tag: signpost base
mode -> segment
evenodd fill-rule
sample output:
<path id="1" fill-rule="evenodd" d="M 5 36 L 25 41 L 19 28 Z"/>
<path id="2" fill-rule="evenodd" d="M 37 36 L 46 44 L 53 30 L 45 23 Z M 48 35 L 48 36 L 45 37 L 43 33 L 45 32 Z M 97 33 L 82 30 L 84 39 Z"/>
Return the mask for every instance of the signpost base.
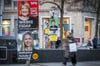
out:
<path id="1" fill-rule="evenodd" d="M 30 60 L 28 58 L 26 61 L 26 66 L 30 66 Z"/>
<path id="2" fill-rule="evenodd" d="M 51 48 L 56 48 L 56 42 L 54 41 L 52 41 Z"/>

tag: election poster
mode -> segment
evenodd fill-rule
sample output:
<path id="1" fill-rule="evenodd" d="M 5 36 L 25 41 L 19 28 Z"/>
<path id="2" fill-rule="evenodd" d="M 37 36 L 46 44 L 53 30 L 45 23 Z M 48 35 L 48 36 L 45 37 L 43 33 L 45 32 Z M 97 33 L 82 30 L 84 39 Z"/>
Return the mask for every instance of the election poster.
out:
<path id="1" fill-rule="evenodd" d="M 54 34 L 57 35 L 58 27 L 58 19 L 50 19 L 49 28 L 50 26 L 50 34 Z"/>
<path id="2" fill-rule="evenodd" d="M 38 19 L 39 13 L 38 4 L 38 0 L 19 0 L 18 3 L 18 31 L 19 33 L 25 31 L 32 31 L 38 29 L 38 21 L 39 23 Z"/>
<path id="3" fill-rule="evenodd" d="M 18 15 L 17 26 L 17 41 L 18 45 L 17 43 L 18 58 L 23 59 L 28 59 L 32 56 L 31 55 L 34 50 L 39 48 L 38 43 L 38 32 L 39 20 L 38 19 L 39 13 L 38 0 L 18 0 L 17 2 L 17 6 L 18 10 L 17 11 Z"/>

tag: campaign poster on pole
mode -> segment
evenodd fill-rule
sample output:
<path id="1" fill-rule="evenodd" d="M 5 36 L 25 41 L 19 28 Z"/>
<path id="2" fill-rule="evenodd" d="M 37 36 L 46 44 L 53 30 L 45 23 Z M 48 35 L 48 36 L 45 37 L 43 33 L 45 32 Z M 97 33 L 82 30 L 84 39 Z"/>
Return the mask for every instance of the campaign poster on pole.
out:
<path id="1" fill-rule="evenodd" d="M 50 19 L 49 28 L 50 26 L 50 34 L 57 34 L 58 26 L 58 19 Z"/>
<path id="2" fill-rule="evenodd" d="M 39 23 L 38 25 L 39 21 L 38 19 L 39 13 L 38 4 L 38 0 L 18 0 L 17 3 L 18 12 L 17 10 L 18 14 L 18 16 L 17 25 L 18 23 L 17 28 L 17 44 L 18 58 L 23 59 L 27 59 L 31 57 L 31 55 L 35 48 L 36 47 L 38 46 L 38 40 L 35 39 L 38 39 L 38 29 Z"/>
<path id="3" fill-rule="evenodd" d="M 57 38 L 58 30 L 58 19 L 50 19 L 50 24 L 49 22 L 50 30 L 50 36 L 49 37 L 50 41 L 57 41 L 58 36 Z"/>
<path id="4" fill-rule="evenodd" d="M 38 29 L 38 17 L 39 13 L 38 4 L 38 0 L 19 0 L 17 5 L 18 9 L 18 31 L 19 33 L 25 31 L 32 31 Z"/>

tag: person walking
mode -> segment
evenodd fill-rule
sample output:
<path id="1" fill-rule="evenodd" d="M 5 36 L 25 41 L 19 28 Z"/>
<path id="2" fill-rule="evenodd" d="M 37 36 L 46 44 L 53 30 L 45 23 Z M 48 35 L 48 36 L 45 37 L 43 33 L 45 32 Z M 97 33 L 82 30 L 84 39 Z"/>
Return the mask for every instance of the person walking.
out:
<path id="1" fill-rule="evenodd" d="M 72 43 L 76 43 L 75 39 L 73 38 L 75 37 L 73 37 L 71 32 L 67 32 L 67 34 L 65 42 L 65 48 L 64 46 L 65 51 L 64 58 L 63 65 L 66 66 L 69 58 L 70 58 L 73 66 L 75 66 L 77 62 L 76 57 L 76 52 L 70 52 L 69 48 L 69 44 Z"/>

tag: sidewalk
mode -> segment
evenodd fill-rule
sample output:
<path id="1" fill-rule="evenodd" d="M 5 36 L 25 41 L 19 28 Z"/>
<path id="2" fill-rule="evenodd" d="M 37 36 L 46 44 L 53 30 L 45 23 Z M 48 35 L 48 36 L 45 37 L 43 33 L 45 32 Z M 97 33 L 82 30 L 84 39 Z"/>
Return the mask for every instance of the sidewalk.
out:
<path id="1" fill-rule="evenodd" d="M 84 61 L 86 62 L 79 62 L 75 65 L 78 66 L 100 66 L 100 61 L 86 61 L 88 62 Z M 51 62 L 53 63 L 33 63 L 29 65 L 31 66 L 63 66 L 61 62 L 53 62 L 55 63 Z M 25 64 L 0 64 L 0 66 L 28 66 Z M 67 62 L 69 63 L 65 66 L 72 66 L 71 62 Z"/>

